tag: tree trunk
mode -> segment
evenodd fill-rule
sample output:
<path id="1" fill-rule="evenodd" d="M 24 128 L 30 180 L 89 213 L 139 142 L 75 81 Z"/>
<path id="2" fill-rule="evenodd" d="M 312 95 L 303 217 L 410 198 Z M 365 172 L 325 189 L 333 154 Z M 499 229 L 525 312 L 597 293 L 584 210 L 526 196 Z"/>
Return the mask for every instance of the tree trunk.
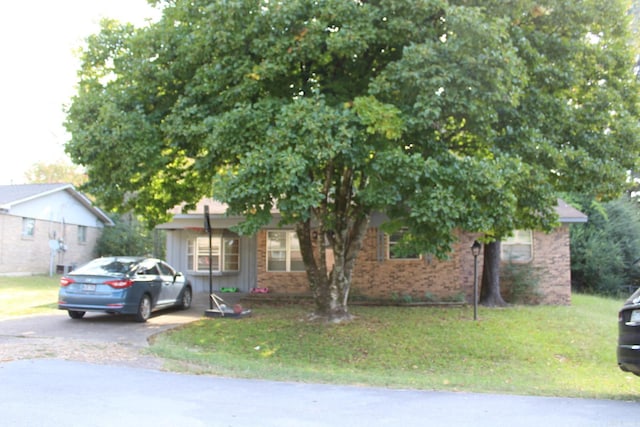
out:
<path id="1" fill-rule="evenodd" d="M 350 320 L 351 316 L 348 310 L 348 298 L 355 261 L 362 245 L 368 225 L 368 216 L 364 216 L 360 220 L 337 222 L 345 225 L 338 230 L 326 230 L 323 223 L 319 222 L 316 227 L 312 227 L 310 220 L 297 224 L 297 231 L 300 247 L 316 308 L 311 318 L 337 323 Z M 327 251 L 329 247 L 333 252 L 333 265 L 327 265 Z"/>
<path id="2" fill-rule="evenodd" d="M 484 259 L 481 286 L 480 299 L 480 304 L 485 306 L 496 307 L 507 306 L 501 295 L 500 288 L 500 267 L 501 241 L 496 241 L 484 244 Z"/>

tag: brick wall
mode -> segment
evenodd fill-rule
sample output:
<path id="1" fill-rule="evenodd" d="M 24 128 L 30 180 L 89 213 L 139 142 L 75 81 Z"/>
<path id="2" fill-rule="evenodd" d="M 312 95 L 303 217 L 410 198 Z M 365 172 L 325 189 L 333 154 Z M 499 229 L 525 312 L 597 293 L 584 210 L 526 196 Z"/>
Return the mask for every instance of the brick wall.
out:
<path id="1" fill-rule="evenodd" d="M 424 256 L 420 259 L 387 259 L 386 249 L 388 236 L 379 233 L 379 229 L 371 227 L 368 231 L 363 245 L 363 249 L 358 258 L 353 277 L 352 294 L 376 298 L 390 299 L 395 296 L 401 297 L 409 296 L 413 299 L 422 300 L 426 297 L 444 298 L 465 292 L 460 252 L 455 249 L 447 261 L 441 261 L 431 256 Z"/>
<path id="2" fill-rule="evenodd" d="M 66 228 L 66 241 L 65 241 L 67 249 L 64 254 L 59 255 L 59 263 L 78 266 L 87 262 L 95 257 L 95 246 L 102 233 L 102 229 L 93 227 L 87 227 L 86 236 L 86 242 L 78 242 L 78 227 L 75 225 L 67 225 Z"/>
<path id="3" fill-rule="evenodd" d="M 33 239 L 30 237 L 22 237 L 21 233 L 22 229 L 22 218 L 8 215 L 0 215 L 0 273 L 8 273 L 12 272 L 21 273 L 32 273 L 34 267 L 38 266 L 37 271 L 43 272 L 48 272 L 49 258 L 48 239 L 45 233 L 39 233 L 37 220 Z M 39 237 L 44 234 L 44 238 Z"/>
<path id="4" fill-rule="evenodd" d="M 268 287 L 271 292 L 279 293 L 298 294 L 310 293 L 306 272 L 268 272 L 267 269 L 266 237 L 267 233 L 265 230 L 260 230 L 257 235 L 257 287 Z"/>
<path id="5" fill-rule="evenodd" d="M 445 299 L 463 295 L 467 302 L 473 302 L 474 260 L 470 248 L 477 235 L 458 233 L 458 242 L 453 245 L 449 259 L 439 260 L 433 256 L 425 255 L 420 259 L 410 260 L 391 260 L 386 257 L 387 236 L 380 233 L 377 228 L 371 227 L 368 231 L 354 271 L 351 295 L 387 299 L 410 296 L 412 300 L 422 300 L 426 298 Z M 549 234 L 534 233 L 534 259 L 530 265 L 540 271 L 539 289 L 542 295 L 540 302 L 544 304 L 571 304 L 570 271 L 569 231 L 566 225 Z M 261 230 L 258 234 L 257 279 L 257 287 L 269 287 L 273 292 L 286 293 L 309 293 L 306 273 L 274 273 L 266 271 L 266 232 Z M 481 254 L 477 259 L 478 279 L 481 280 L 483 259 Z M 508 282 L 501 285 L 503 295 L 508 296 L 510 290 Z"/>
<path id="6" fill-rule="evenodd" d="M 7 215 L 0 215 L 0 274 L 22 273 L 29 274 L 48 274 L 50 270 L 51 252 L 49 245 L 50 238 L 55 230 L 56 236 L 60 236 L 64 233 L 67 251 L 63 253 L 56 253 L 53 259 L 54 267 L 58 264 L 82 264 L 93 258 L 95 244 L 101 233 L 101 228 L 87 227 L 87 243 L 78 243 L 77 225 L 66 224 L 63 231 L 61 223 L 36 220 L 33 237 L 22 237 L 22 217 Z"/>
<path id="7" fill-rule="evenodd" d="M 539 289 L 543 297 L 541 303 L 548 304 L 569 305 L 571 302 L 571 272 L 570 249 L 570 234 L 568 225 L 563 225 L 550 234 L 540 233 L 534 233 L 533 266 L 539 269 L 541 276 L 539 282 Z"/>

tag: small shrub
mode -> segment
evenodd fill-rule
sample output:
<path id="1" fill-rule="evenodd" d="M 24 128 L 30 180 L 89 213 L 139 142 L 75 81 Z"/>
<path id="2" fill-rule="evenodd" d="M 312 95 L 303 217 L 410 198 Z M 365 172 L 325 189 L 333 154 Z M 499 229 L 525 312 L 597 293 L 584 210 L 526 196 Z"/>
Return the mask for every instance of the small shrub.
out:
<path id="1" fill-rule="evenodd" d="M 501 276 L 508 294 L 506 298 L 510 303 L 534 304 L 538 304 L 543 296 L 539 288 L 542 273 L 540 268 L 536 268 L 530 264 L 523 264 L 509 263 L 503 267 Z"/>
<path id="2" fill-rule="evenodd" d="M 445 302 L 459 303 L 467 301 L 466 300 L 466 296 L 464 292 L 458 292 L 458 293 L 448 296 L 442 299 Z"/>
<path id="3" fill-rule="evenodd" d="M 438 297 L 432 293 L 428 291 L 427 290 L 424 294 L 424 301 L 429 302 L 436 302 L 438 301 Z"/>
<path id="4" fill-rule="evenodd" d="M 403 294 L 402 297 L 402 301 L 405 303 L 412 303 L 413 301 L 413 297 L 409 294 Z"/>

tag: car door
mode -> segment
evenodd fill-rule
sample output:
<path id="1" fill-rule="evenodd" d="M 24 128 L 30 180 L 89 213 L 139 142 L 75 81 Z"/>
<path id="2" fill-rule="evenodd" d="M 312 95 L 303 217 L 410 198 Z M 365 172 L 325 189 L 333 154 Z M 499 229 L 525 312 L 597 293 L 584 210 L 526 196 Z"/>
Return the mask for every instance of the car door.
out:
<path id="1" fill-rule="evenodd" d="M 161 294 L 162 304 L 173 304 L 177 299 L 182 289 L 182 282 L 176 280 L 176 273 L 174 269 L 164 262 L 160 261 L 157 265 L 162 279 L 162 289 Z"/>
<path id="2" fill-rule="evenodd" d="M 136 275 L 136 282 L 145 286 L 145 289 L 140 290 L 140 298 L 144 292 L 149 292 L 151 296 L 152 304 L 154 307 L 161 302 L 163 285 L 162 276 L 160 270 L 154 260 L 146 260 L 140 264 L 140 265 Z"/>

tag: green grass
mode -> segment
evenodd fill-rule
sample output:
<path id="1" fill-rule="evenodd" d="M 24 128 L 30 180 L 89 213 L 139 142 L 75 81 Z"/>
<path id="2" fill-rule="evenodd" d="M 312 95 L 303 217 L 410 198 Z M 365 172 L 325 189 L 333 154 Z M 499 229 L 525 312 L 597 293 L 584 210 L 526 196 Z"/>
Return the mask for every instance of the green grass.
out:
<path id="1" fill-rule="evenodd" d="M 618 370 L 615 355 L 617 332 L 617 313 L 622 301 L 575 294 L 572 307 L 541 306 L 529 307 L 519 306 L 502 309 L 480 308 L 479 320 L 474 323 L 471 307 L 443 308 L 351 307 L 358 320 L 348 324 L 334 325 L 311 323 L 305 320 L 310 307 L 290 306 L 255 306 L 252 317 L 241 319 L 204 319 L 157 337 L 149 351 L 166 359 L 168 369 L 196 373 L 281 380 L 351 384 L 418 389 L 640 400 L 640 378 Z"/>
<path id="2" fill-rule="evenodd" d="M 479 308 L 479 320 L 474 323 L 472 307 L 350 307 L 357 320 L 344 325 L 327 325 L 308 322 L 306 316 L 312 308 L 304 305 L 257 305 L 253 307 L 253 316 L 241 319 L 203 319 L 157 336 L 148 351 L 165 359 L 167 369 L 195 373 L 294 381 L 368 385 L 398 388 L 600 398 L 640 401 L 640 378 L 620 371 L 616 364 L 617 316 L 622 300 L 574 294 L 572 306 L 518 306 L 502 309 Z M 58 277 L 30 276 L 26 277 L 0 277 L 0 318 L 23 315 L 49 313 L 56 310 Z"/>
<path id="3" fill-rule="evenodd" d="M 43 314 L 57 309 L 57 304 L 59 280 L 59 276 L 32 276 L 10 277 L 0 276 L 0 317 L 36 314 Z"/>

